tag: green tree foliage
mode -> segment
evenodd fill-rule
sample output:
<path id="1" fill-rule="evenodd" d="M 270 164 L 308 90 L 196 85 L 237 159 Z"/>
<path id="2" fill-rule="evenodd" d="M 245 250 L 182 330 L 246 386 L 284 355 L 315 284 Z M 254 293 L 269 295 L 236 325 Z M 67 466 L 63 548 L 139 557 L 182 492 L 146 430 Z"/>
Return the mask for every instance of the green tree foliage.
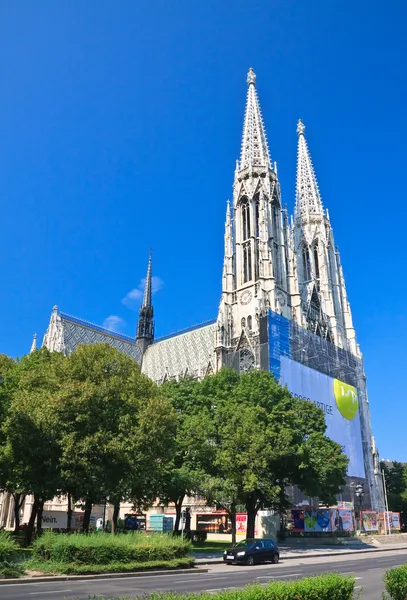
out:
<path id="1" fill-rule="evenodd" d="M 52 353 L 45 349 L 40 349 L 26 356 L 6 374 L 5 382 L 10 392 L 10 396 L 6 415 L 1 427 L 3 439 L 0 457 L 1 469 L 3 476 L 3 488 L 13 493 L 16 504 L 16 525 L 18 521 L 18 506 L 23 496 L 31 493 L 34 497 L 33 508 L 27 531 L 27 542 L 30 541 L 36 516 L 39 511 L 39 523 L 41 523 L 42 508 L 45 500 L 53 498 L 61 490 L 61 476 L 59 467 L 60 451 L 58 440 L 58 424 L 55 419 L 54 400 L 63 378 L 63 356 L 57 353 Z"/>
<path id="2" fill-rule="evenodd" d="M 174 503 L 176 511 L 175 530 L 178 531 L 181 516 L 182 504 L 186 496 L 191 494 L 198 490 L 207 468 L 213 457 L 213 448 L 210 444 L 210 434 L 212 426 L 211 411 L 211 402 L 209 397 L 201 393 L 201 382 L 187 378 L 177 382 L 167 382 L 162 388 L 163 392 L 171 402 L 176 415 L 176 428 L 172 452 L 165 465 L 159 493 L 160 501 L 164 503 Z"/>
<path id="3" fill-rule="evenodd" d="M 391 468 L 383 461 L 380 465 L 385 477 L 388 505 L 389 510 L 395 512 L 400 512 L 402 525 L 405 525 L 407 521 L 407 465 L 393 460 Z"/>
<path id="4" fill-rule="evenodd" d="M 136 362 L 105 343 L 78 347 L 66 360 L 66 378 L 57 398 L 57 413 L 60 426 L 61 472 L 66 488 L 76 500 L 83 499 L 85 503 L 84 529 L 88 530 L 91 508 L 94 503 L 103 503 L 108 499 L 115 507 L 113 522 L 116 527 L 120 502 L 125 499 L 144 505 L 154 499 L 163 462 L 171 450 L 174 422 L 174 416 L 170 403 L 160 395 L 157 386 L 141 373 Z"/>
<path id="5" fill-rule="evenodd" d="M 225 370 L 202 383 L 202 391 L 212 397 L 214 436 L 212 444 L 216 450 L 212 474 L 206 479 L 207 494 L 216 500 L 216 487 L 220 498 L 219 503 L 229 507 L 233 521 L 233 512 L 238 504 L 244 504 L 248 515 L 247 537 L 254 537 L 255 518 L 258 510 L 267 507 L 282 510 L 289 505 L 285 490 L 288 485 L 297 485 L 306 493 L 319 497 L 323 502 L 331 502 L 344 483 L 348 461 L 340 446 L 324 435 L 326 429 L 323 411 L 310 402 L 294 398 L 286 388 L 281 387 L 271 374 L 263 371 L 256 371 L 238 376 L 232 372 Z"/>

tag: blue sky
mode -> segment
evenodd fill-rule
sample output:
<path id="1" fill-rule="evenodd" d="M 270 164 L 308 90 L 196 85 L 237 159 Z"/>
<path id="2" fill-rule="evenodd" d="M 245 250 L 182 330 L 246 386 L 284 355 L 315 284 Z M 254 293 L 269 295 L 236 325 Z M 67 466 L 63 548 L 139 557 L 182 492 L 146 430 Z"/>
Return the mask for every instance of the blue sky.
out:
<path id="1" fill-rule="evenodd" d="M 340 248 L 358 338 L 365 357 L 374 432 L 383 457 L 407 460 L 407 448 L 404 442 L 407 411 L 405 387 L 407 331 L 404 224 L 407 216 L 405 184 L 407 87 L 405 78 L 407 9 L 404 2 L 294 0 L 208 0 L 199 3 L 193 0 L 120 0 L 55 1 L 3 0 L 0 4 L 0 121 L 0 196 L 1 206 L 0 265 L 0 351 L 16 356 L 28 352 L 34 330 L 42 338 L 53 306 L 101 325 L 110 317 L 123 332 L 134 336 L 139 300 L 137 290 L 146 270 L 149 247 L 154 253 L 156 333 L 162 335 L 216 317 L 220 292 L 225 204 L 230 197 L 235 161 L 239 154 L 248 67 L 254 67 L 272 156 L 278 162 L 283 198 L 291 211 L 294 203 L 297 118 L 303 119 L 325 207 L 329 207 L 336 240 Z"/>

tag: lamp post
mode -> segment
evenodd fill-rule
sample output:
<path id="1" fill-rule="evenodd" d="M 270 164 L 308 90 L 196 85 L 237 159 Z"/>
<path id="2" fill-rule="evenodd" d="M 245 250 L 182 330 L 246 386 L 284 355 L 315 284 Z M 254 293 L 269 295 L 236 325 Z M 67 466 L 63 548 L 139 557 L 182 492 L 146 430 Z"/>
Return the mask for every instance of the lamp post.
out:
<path id="1" fill-rule="evenodd" d="M 355 489 L 355 494 L 356 496 L 359 500 L 359 511 L 360 527 L 361 532 L 363 527 L 362 514 L 362 505 L 364 494 L 363 485 L 359 484 L 358 484 Z"/>

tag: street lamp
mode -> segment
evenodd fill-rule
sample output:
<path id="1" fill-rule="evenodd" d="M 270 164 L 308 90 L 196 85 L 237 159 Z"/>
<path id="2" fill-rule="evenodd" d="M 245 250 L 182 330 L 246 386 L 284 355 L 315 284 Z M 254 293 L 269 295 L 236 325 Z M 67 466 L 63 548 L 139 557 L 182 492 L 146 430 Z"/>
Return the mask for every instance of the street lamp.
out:
<path id="1" fill-rule="evenodd" d="M 363 527 L 362 514 L 362 505 L 364 494 L 363 486 L 362 484 L 358 484 L 355 489 L 355 494 L 356 496 L 359 500 L 359 511 L 360 527 L 361 532 Z"/>

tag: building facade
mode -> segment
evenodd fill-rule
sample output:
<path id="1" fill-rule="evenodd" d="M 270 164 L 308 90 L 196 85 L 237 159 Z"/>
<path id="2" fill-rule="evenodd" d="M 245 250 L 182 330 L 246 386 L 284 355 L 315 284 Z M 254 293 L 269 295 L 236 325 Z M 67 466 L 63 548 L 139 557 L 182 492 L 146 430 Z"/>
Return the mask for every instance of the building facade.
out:
<path id="1" fill-rule="evenodd" d="M 355 398 L 360 440 L 353 440 L 356 425 L 344 421 L 343 430 L 347 437 L 344 443 L 356 465 L 357 445 L 361 447 L 363 465 L 350 474 L 343 500 L 352 500 L 352 490 L 360 480 L 365 483 L 366 505 L 383 510 L 382 484 L 377 471 L 377 453 L 372 436 L 363 360 L 356 338 L 339 252 L 335 242 L 328 210 L 323 205 L 302 121 L 297 124 L 298 141 L 295 207 L 291 218 L 283 204 L 276 162 L 272 162 L 257 92 L 255 74 L 251 68 L 247 76 L 247 95 L 240 156 L 236 163 L 233 182 L 233 201 L 226 206 L 221 298 L 217 314 L 213 320 L 159 339 L 154 339 L 154 310 L 152 302 L 152 262 L 150 253 L 144 294 L 135 338 L 122 335 L 62 312 L 55 306 L 42 344 L 50 350 L 71 353 L 78 344 L 106 342 L 135 359 L 145 374 L 158 383 L 187 376 L 201 378 L 228 365 L 243 373 L 255 368 L 269 370 L 291 389 L 291 380 L 287 376 L 287 364 L 311 382 L 316 373 L 331 380 L 334 387 Z M 332 402 L 335 410 L 347 399 L 335 397 Z M 330 381 L 321 379 L 323 385 L 330 386 Z M 36 336 L 31 347 L 36 348 Z M 299 395 L 309 396 L 300 390 Z"/>

